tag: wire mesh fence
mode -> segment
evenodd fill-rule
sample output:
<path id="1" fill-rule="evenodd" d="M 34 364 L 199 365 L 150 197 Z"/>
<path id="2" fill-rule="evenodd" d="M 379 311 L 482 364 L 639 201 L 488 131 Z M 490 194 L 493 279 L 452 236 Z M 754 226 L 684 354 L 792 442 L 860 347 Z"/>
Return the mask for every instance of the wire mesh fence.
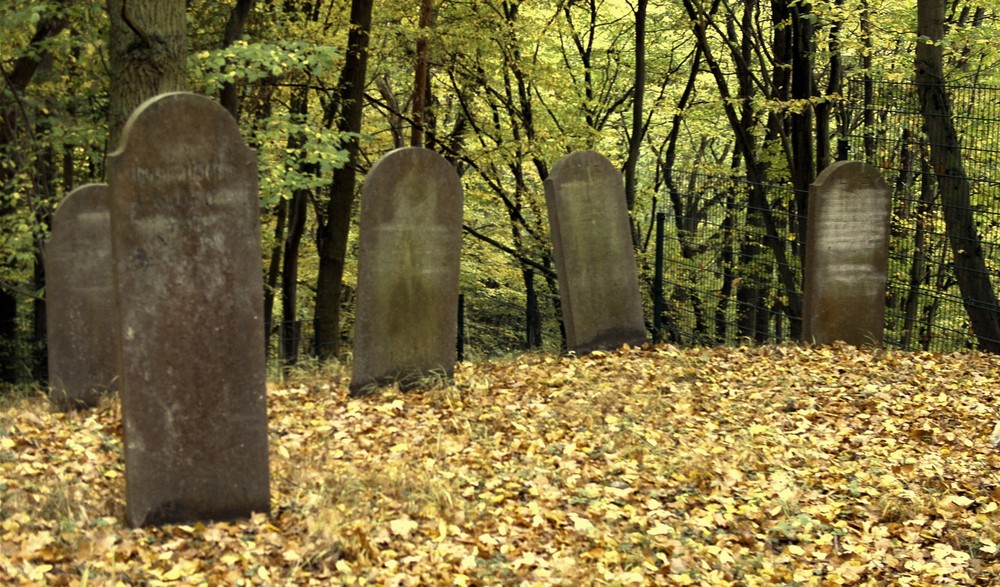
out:
<path id="1" fill-rule="evenodd" d="M 886 344 L 902 348 L 944 351 L 978 347 L 958 284 L 947 234 L 938 175 L 943 171 L 933 169 L 916 84 L 858 79 L 849 83 L 844 114 L 849 158 L 878 166 L 893 189 L 893 212 L 891 228 L 889 284 L 886 306 Z M 970 191 L 969 205 L 994 292 L 1000 284 L 1000 175 L 1000 88 L 964 86 L 950 86 L 951 114 L 961 146 L 962 162 Z M 990 307 L 990 312 L 1000 312 L 999 307 Z"/>
<path id="2" fill-rule="evenodd" d="M 794 212 L 795 191 L 788 186 L 753 183 L 741 177 L 675 172 L 672 199 L 675 208 L 665 218 L 663 309 L 657 322 L 663 324 L 657 338 L 682 344 L 711 345 L 729 345 L 744 342 L 764 343 L 781 341 L 799 334 L 801 326 L 801 247 L 797 237 L 799 219 Z M 752 190 L 758 190 L 758 201 L 768 202 L 766 206 L 748 206 Z"/>
<path id="3" fill-rule="evenodd" d="M 804 252 L 798 228 L 804 220 L 795 213 L 797 193 L 785 184 L 755 185 L 742 178 L 675 172 L 671 211 L 667 219 L 661 338 L 689 344 L 731 344 L 744 341 L 767 342 L 799 339 Z M 843 112 L 845 133 L 842 139 L 847 158 L 877 166 L 893 189 L 885 331 L 885 345 L 910 350 L 947 351 L 978 347 L 955 273 L 937 181 L 939 173 L 932 168 L 916 84 L 858 80 L 850 82 Z M 969 205 L 994 292 L 1000 284 L 1000 104 L 1000 88 L 958 86 L 949 88 L 970 196 Z M 754 189 L 761 190 L 766 206 L 746 206 Z M 986 310 L 1000 314 L 1000 307 L 992 306 Z"/>

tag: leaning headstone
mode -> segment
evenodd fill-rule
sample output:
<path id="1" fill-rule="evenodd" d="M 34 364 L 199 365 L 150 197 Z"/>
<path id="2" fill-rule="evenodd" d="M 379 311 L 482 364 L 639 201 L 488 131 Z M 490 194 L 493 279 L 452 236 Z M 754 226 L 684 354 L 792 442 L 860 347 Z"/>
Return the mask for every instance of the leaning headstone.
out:
<path id="1" fill-rule="evenodd" d="M 270 510 L 258 188 L 255 152 L 244 145 L 238 126 L 225 109 L 203 96 L 172 92 L 146 101 L 128 119 L 119 150 L 109 157 L 111 231 L 120 329 L 118 356 L 123 415 L 127 522 L 134 526 L 188 521 L 232 519 Z"/>
<path id="2" fill-rule="evenodd" d="M 456 358 L 457 314 L 463 204 L 462 186 L 454 167 L 434 151 L 421 148 L 402 148 L 386 154 L 367 174 L 363 187 L 358 265 L 358 280 L 353 369 L 350 390 L 355 396 L 380 385 L 396 382 L 404 389 L 413 387 L 428 377 L 452 377 Z"/>
<path id="3" fill-rule="evenodd" d="M 49 388 L 49 397 L 60 408 L 91 407 L 97 405 L 102 395 L 115 389 L 117 384 L 115 352 L 115 320 L 111 258 L 110 224 L 107 200 L 108 184 L 88 184 L 73 190 L 60 204 L 52 217 L 51 236 L 44 248 Z"/>
<path id="4" fill-rule="evenodd" d="M 554 165 L 545 183 L 545 193 L 559 286 L 559 291 L 568 349 L 581 354 L 596 350 L 617 348 L 624 344 L 637 345 L 647 341 L 629 220 L 621 173 L 603 156 L 591 150 L 566 155 Z"/>
<path id="5" fill-rule="evenodd" d="M 803 340 L 808 343 L 823 344 L 841 341 L 854 345 L 872 344 L 880 346 L 883 340 L 884 317 L 888 264 L 888 249 L 891 190 L 876 168 L 863 163 L 840 161 L 824 170 L 810 187 L 808 210 L 803 319 Z"/>

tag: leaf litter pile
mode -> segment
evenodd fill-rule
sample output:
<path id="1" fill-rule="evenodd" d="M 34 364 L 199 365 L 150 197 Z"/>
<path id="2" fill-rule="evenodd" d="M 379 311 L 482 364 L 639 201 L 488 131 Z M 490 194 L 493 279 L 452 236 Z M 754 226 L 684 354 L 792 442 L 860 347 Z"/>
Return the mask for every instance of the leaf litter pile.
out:
<path id="1" fill-rule="evenodd" d="M 980 353 L 942 354 L 863 350 L 845 346 L 682 349 L 662 345 L 579 357 L 527 355 L 509 361 L 460 364 L 454 384 L 404 394 L 391 390 L 351 400 L 339 375 L 303 377 L 269 388 L 273 515 L 238 521 L 130 529 L 122 525 L 124 486 L 118 405 L 109 399 L 97 410 L 65 414 L 50 411 L 42 397 L 7 402 L 0 412 L 0 585 L 302 585 L 353 584 L 384 585 L 990 585 L 1000 583 L 1000 451 L 989 442 L 999 415 L 1000 358 Z"/>

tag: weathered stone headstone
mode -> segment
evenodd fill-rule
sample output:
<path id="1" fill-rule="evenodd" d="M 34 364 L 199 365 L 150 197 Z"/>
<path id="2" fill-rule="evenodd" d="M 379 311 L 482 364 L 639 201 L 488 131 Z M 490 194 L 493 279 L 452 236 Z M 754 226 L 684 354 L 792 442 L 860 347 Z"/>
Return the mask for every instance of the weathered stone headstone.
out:
<path id="1" fill-rule="evenodd" d="M 554 165 L 545 183 L 546 200 L 558 279 L 563 318 L 569 350 L 579 353 L 616 348 L 624 344 L 637 345 L 647 341 L 622 175 L 603 155 L 590 151 L 566 155 Z"/>
<path id="2" fill-rule="evenodd" d="M 876 168 L 863 163 L 840 161 L 824 170 L 810 187 L 808 210 L 803 320 L 803 338 L 805 342 L 823 344 L 841 341 L 855 345 L 869 344 L 880 345 L 883 339 L 885 301 L 888 265 L 888 245 L 891 202 L 891 190 Z"/>
<path id="3" fill-rule="evenodd" d="M 421 148 L 404 148 L 389 152 L 368 173 L 363 186 L 358 267 L 358 281 L 353 370 L 350 389 L 353 394 L 363 393 L 374 386 L 397 382 L 404 388 L 413 387 L 422 378 L 434 375 L 452 377 L 456 355 L 457 313 L 463 203 L 462 186 L 454 167 L 434 151 Z"/>
<path id="4" fill-rule="evenodd" d="M 109 159 L 111 231 L 120 332 L 118 356 L 124 430 L 127 522 L 133 525 L 244 517 L 253 512 L 269 512 L 269 481 L 258 188 L 255 152 L 244 145 L 238 126 L 225 109 L 203 96 L 174 92 L 148 100 L 132 114 L 124 130 L 120 148 Z"/>
<path id="5" fill-rule="evenodd" d="M 54 403 L 63 408 L 95 406 L 104 393 L 114 390 L 117 384 L 115 350 L 115 321 L 109 215 L 107 200 L 108 186 L 104 184 L 88 184 L 73 190 L 60 204 L 52 218 L 51 236 L 43 249 L 46 274 L 46 294 L 49 394 Z"/>

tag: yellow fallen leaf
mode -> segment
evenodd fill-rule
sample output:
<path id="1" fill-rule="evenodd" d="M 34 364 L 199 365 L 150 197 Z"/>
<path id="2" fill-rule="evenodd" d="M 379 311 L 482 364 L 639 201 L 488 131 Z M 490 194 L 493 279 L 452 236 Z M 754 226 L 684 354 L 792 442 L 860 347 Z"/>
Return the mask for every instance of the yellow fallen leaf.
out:
<path id="1" fill-rule="evenodd" d="M 946 498 L 959 507 L 966 508 L 974 502 L 974 500 L 970 498 L 964 496 L 956 495 L 951 495 L 946 497 Z"/>
<path id="2" fill-rule="evenodd" d="M 474 548 L 472 553 L 463 558 L 460 562 L 459 569 L 463 571 L 468 571 L 476 568 L 477 564 L 477 557 L 478 549 Z"/>
<path id="3" fill-rule="evenodd" d="M 594 530 L 594 526 L 592 522 L 588 519 L 580 516 L 576 514 L 570 514 L 570 516 L 573 521 L 574 529 L 579 532 L 588 533 Z"/>
<path id="4" fill-rule="evenodd" d="M 221 556 L 219 560 L 226 565 L 232 565 L 238 562 L 240 558 L 237 554 L 231 553 L 226 553 Z"/>
<path id="5" fill-rule="evenodd" d="M 176 581 L 180 579 L 185 574 L 180 564 L 175 564 L 172 568 L 162 575 L 161 579 L 165 581 Z"/>
<path id="6" fill-rule="evenodd" d="M 674 528 L 670 525 L 662 522 L 657 524 L 650 528 L 647 534 L 655 536 L 666 535 L 670 535 L 674 533 Z"/>
<path id="7" fill-rule="evenodd" d="M 389 524 L 390 531 L 394 534 L 403 538 L 406 538 L 420 525 L 409 517 L 404 517 L 391 521 Z"/>

